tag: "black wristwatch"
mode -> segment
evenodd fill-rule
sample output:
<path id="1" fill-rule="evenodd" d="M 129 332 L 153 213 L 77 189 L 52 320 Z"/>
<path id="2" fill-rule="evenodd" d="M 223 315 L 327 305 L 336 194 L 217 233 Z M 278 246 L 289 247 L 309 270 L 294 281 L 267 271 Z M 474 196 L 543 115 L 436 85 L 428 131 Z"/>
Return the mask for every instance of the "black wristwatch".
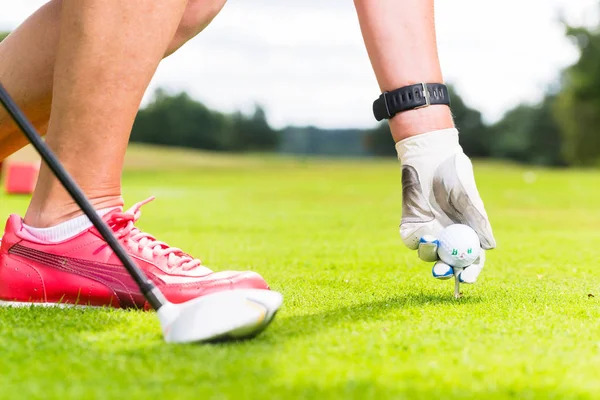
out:
<path id="1" fill-rule="evenodd" d="M 419 83 L 394 90 L 389 92 L 385 92 L 380 95 L 378 99 L 373 102 L 373 112 L 377 121 L 391 118 L 395 115 L 400 112 L 426 107 L 432 105 L 450 105 L 450 100 L 448 90 L 444 84 L 434 83 Z"/>

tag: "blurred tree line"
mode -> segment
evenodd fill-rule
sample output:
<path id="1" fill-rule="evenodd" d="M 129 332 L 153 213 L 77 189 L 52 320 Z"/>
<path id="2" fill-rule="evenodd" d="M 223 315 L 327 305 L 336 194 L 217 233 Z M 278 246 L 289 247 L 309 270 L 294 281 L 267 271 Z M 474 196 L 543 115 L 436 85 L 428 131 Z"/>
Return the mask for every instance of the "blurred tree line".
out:
<path id="1" fill-rule="evenodd" d="M 563 141 L 563 153 L 566 161 L 572 164 L 585 165 L 598 165 L 600 158 L 600 135 L 598 131 L 600 127 L 600 26 L 589 28 L 567 26 L 566 34 L 577 47 L 580 55 L 578 61 L 563 72 L 561 86 L 562 90 L 558 94 L 554 105 L 555 115 L 561 130 Z"/>
<path id="2" fill-rule="evenodd" d="M 257 105 L 252 113 L 248 115 L 238 112 L 227 114 L 211 110 L 199 102 L 194 100 L 186 93 L 180 93 L 171 96 L 159 88 L 154 94 L 152 102 L 138 112 L 134 123 L 130 141 L 222 151 L 259 151 L 274 150 L 278 143 L 279 137 L 278 132 L 271 128 L 267 121 L 264 109 Z"/>

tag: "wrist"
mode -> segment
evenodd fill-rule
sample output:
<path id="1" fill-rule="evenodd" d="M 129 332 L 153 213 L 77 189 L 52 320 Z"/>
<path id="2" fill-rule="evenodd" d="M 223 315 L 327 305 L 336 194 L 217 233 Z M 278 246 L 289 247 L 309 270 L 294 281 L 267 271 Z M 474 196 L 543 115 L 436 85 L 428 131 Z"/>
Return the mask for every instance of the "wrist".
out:
<path id="1" fill-rule="evenodd" d="M 393 138 L 396 143 L 407 138 L 421 134 L 455 127 L 451 112 L 449 107 L 445 105 L 433 105 L 428 107 L 399 113 L 389 120 L 389 123 Z"/>
<path id="2" fill-rule="evenodd" d="M 437 160 L 438 163 L 452 155 L 463 151 L 459 143 L 458 136 L 458 130 L 455 128 L 448 128 L 428 132 L 408 137 L 398 142 L 395 146 L 398 157 L 402 164 L 413 164 L 425 162 L 427 164 L 433 163 Z"/>

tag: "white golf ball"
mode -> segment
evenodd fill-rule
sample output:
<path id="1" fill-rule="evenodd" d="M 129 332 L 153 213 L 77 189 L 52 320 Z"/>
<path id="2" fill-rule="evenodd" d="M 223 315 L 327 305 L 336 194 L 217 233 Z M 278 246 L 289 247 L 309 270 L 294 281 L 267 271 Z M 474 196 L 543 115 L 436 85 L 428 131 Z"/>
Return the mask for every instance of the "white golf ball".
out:
<path id="1" fill-rule="evenodd" d="M 474 263 L 479 256 L 481 250 L 479 237 L 475 231 L 470 226 L 459 224 L 455 224 L 447 227 L 439 234 L 438 239 L 439 242 L 438 253 L 439 258 L 445 263 L 453 267 L 460 268 L 464 268 Z"/>

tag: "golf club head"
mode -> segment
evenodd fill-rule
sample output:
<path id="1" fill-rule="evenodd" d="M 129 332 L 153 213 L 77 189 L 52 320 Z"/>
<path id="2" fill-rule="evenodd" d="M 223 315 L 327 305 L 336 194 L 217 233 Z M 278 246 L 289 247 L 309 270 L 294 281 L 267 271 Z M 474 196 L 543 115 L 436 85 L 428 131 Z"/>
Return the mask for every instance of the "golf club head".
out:
<path id="1" fill-rule="evenodd" d="M 282 303 L 283 298 L 281 294 L 272 290 L 250 289 L 241 289 L 216 293 L 200 297 L 181 304 L 167 303 L 157 311 L 165 341 L 169 343 L 188 343 L 246 339 L 257 335 L 268 326 Z"/>

